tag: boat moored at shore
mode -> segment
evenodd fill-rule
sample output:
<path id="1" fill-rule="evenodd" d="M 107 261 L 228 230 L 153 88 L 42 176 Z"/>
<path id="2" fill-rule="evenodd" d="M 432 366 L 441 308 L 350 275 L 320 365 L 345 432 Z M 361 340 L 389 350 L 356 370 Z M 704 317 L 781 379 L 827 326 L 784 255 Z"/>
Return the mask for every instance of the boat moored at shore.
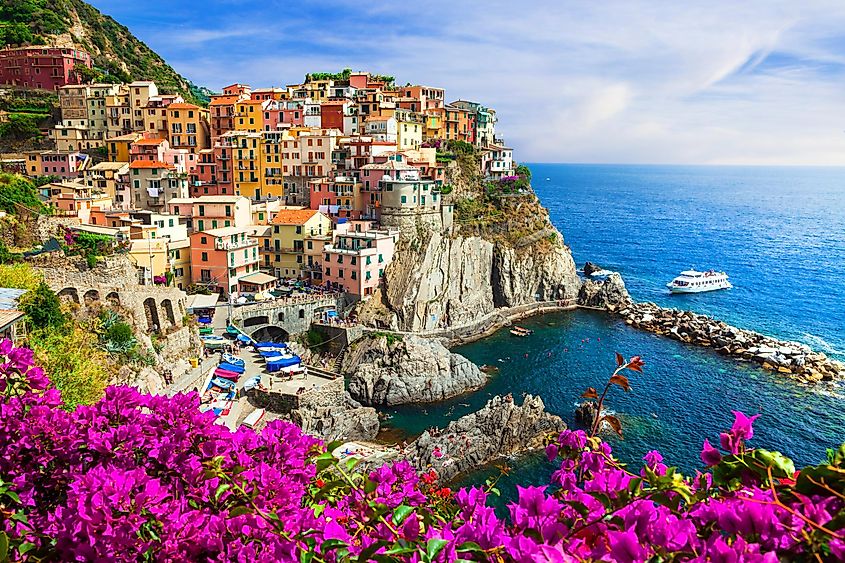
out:
<path id="1" fill-rule="evenodd" d="M 670 282 L 666 284 L 671 293 L 697 293 L 731 288 L 732 286 L 726 273 L 710 270 L 702 272 L 694 270 L 684 271 Z"/>

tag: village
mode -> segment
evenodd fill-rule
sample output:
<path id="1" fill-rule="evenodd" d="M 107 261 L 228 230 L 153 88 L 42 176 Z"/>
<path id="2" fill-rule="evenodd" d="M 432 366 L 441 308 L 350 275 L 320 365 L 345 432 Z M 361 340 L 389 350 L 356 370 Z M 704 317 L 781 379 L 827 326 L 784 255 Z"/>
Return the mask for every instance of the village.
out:
<path id="1" fill-rule="evenodd" d="M 244 423 L 253 426 L 264 417 L 264 405 L 283 415 L 312 402 L 318 405 L 343 404 L 343 380 L 333 364 L 297 344 L 289 346 L 292 335 L 307 333 L 313 322 L 331 333 L 340 349 L 361 334 L 349 312 L 355 303 L 372 298 L 395 255 L 400 236 L 425 228 L 448 236 L 455 222 L 449 171 L 459 153 L 474 153 L 485 181 L 516 180 L 512 150 L 496 134 L 496 111 L 464 99 L 448 103 L 444 89 L 419 85 L 395 86 L 392 78 L 347 70 L 334 74 L 309 74 L 302 84 L 254 89 L 244 83 L 227 86 L 204 107 L 186 102 L 180 94 L 163 94 L 152 80 L 121 84 L 79 84 L 72 65 L 91 64 L 82 52 L 53 49 L 6 49 L 1 58 L 5 63 L 14 55 L 21 70 L 38 68 L 47 54 L 64 69 L 48 84 L 6 77 L 4 82 L 57 91 L 62 118 L 48 134 L 55 147 L 3 156 L 2 169 L 34 178 L 51 178 L 38 189 L 60 238 L 95 240 L 102 253 L 124 255 L 135 269 L 138 286 L 184 290 L 188 297 L 168 300 L 170 310 L 157 309 L 147 298 L 138 314 L 150 334 L 181 325 L 180 312 L 197 322 L 202 351 L 181 377 L 169 381 L 165 393 L 200 390 L 204 410 L 213 410 L 230 429 Z M 85 304 L 96 291 L 81 292 L 55 281 L 57 294 L 72 303 Z"/>

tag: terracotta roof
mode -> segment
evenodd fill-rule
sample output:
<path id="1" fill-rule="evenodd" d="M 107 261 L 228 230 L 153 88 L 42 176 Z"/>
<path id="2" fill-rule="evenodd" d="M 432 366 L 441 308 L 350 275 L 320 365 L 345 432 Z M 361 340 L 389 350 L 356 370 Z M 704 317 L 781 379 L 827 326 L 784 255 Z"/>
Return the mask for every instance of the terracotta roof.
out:
<path id="1" fill-rule="evenodd" d="M 211 106 L 224 105 L 229 105 L 233 104 L 238 101 L 240 97 L 236 95 L 230 96 L 223 96 L 217 97 L 212 100 L 209 105 Z"/>
<path id="2" fill-rule="evenodd" d="M 130 168 L 136 169 L 137 168 L 147 168 L 151 169 L 156 168 L 175 168 L 174 165 L 166 163 L 160 161 L 156 161 L 136 160 L 130 164 Z"/>
<path id="3" fill-rule="evenodd" d="M 193 104 L 187 103 L 173 103 L 169 105 L 168 104 L 167 109 L 202 109 L 198 106 Z"/>
<path id="4" fill-rule="evenodd" d="M 159 138 L 143 138 L 135 141 L 134 144 L 139 145 L 147 145 L 149 146 L 158 145 L 165 141 L 165 139 Z"/>
<path id="5" fill-rule="evenodd" d="M 272 224 L 293 225 L 299 225 L 303 224 L 313 217 L 318 211 L 311 209 L 283 209 L 278 211 L 271 222 Z"/>
<path id="6" fill-rule="evenodd" d="M 237 102 L 240 104 L 259 105 L 263 104 L 266 100 L 244 99 Z"/>

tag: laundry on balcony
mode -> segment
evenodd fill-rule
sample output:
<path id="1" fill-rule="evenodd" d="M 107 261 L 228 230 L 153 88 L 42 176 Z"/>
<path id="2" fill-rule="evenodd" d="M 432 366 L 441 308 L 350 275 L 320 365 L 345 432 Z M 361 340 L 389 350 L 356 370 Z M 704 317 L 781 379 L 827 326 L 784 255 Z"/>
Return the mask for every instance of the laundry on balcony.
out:
<path id="1" fill-rule="evenodd" d="M 323 214 L 329 213 L 329 206 L 327 205 L 319 205 L 318 210 L 321 213 L 325 213 Z"/>
<path id="2" fill-rule="evenodd" d="M 339 208 L 339 206 L 337 205 L 330 205 L 329 208 L 329 213 L 334 215 L 338 214 Z"/>
<path id="3" fill-rule="evenodd" d="M 152 187 L 148 187 L 147 190 L 149 197 L 159 197 L 160 189 L 161 188 Z"/>

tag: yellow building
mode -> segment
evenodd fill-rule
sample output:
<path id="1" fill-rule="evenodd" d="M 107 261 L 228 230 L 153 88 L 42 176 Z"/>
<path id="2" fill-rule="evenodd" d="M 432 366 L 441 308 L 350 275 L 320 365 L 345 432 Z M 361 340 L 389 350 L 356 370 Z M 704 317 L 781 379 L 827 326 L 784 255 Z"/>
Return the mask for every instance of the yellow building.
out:
<path id="1" fill-rule="evenodd" d="M 265 252 L 265 263 L 261 265 L 266 269 L 273 271 L 278 278 L 294 278 L 307 277 L 305 256 L 306 252 L 306 239 L 328 234 L 331 229 L 331 221 L 329 217 L 315 210 L 300 208 L 285 208 L 278 211 L 272 221 L 271 246 L 269 251 Z"/>
<path id="2" fill-rule="evenodd" d="M 235 103 L 235 116 L 234 120 L 235 130 L 242 131 L 259 132 L 263 130 L 264 121 L 263 118 L 263 107 L 266 101 L 248 99 L 240 100 Z"/>
<path id="3" fill-rule="evenodd" d="M 235 194 L 250 198 L 260 198 L 262 193 L 261 163 L 262 143 L 261 132 L 236 131 L 229 133 L 233 142 L 232 154 L 233 180 Z"/>
<path id="4" fill-rule="evenodd" d="M 169 269 L 169 241 L 164 238 L 151 238 L 148 237 L 135 239 L 130 241 L 130 247 L 128 255 L 130 260 L 142 274 L 145 285 L 152 285 L 155 277 L 164 276 Z"/>
<path id="5" fill-rule="evenodd" d="M 108 152 L 108 159 L 112 162 L 130 162 L 130 151 L 132 144 L 143 137 L 143 133 L 132 133 L 115 137 L 107 140 L 106 145 Z"/>
<path id="6" fill-rule="evenodd" d="M 190 239 L 169 242 L 169 267 L 173 280 L 173 284 L 180 289 L 184 289 L 191 285 L 191 262 Z"/>
<path id="7" fill-rule="evenodd" d="M 189 103 L 172 103 L 166 107 L 168 126 L 168 139 L 172 148 L 177 149 L 183 148 L 195 153 L 202 149 L 210 148 L 209 117 L 208 110 Z"/>
<path id="8" fill-rule="evenodd" d="M 410 115 L 402 115 L 401 119 L 397 119 L 397 146 L 398 150 L 414 150 L 419 148 L 423 140 L 423 124 Z M 397 118 L 401 115 L 397 112 Z"/>

